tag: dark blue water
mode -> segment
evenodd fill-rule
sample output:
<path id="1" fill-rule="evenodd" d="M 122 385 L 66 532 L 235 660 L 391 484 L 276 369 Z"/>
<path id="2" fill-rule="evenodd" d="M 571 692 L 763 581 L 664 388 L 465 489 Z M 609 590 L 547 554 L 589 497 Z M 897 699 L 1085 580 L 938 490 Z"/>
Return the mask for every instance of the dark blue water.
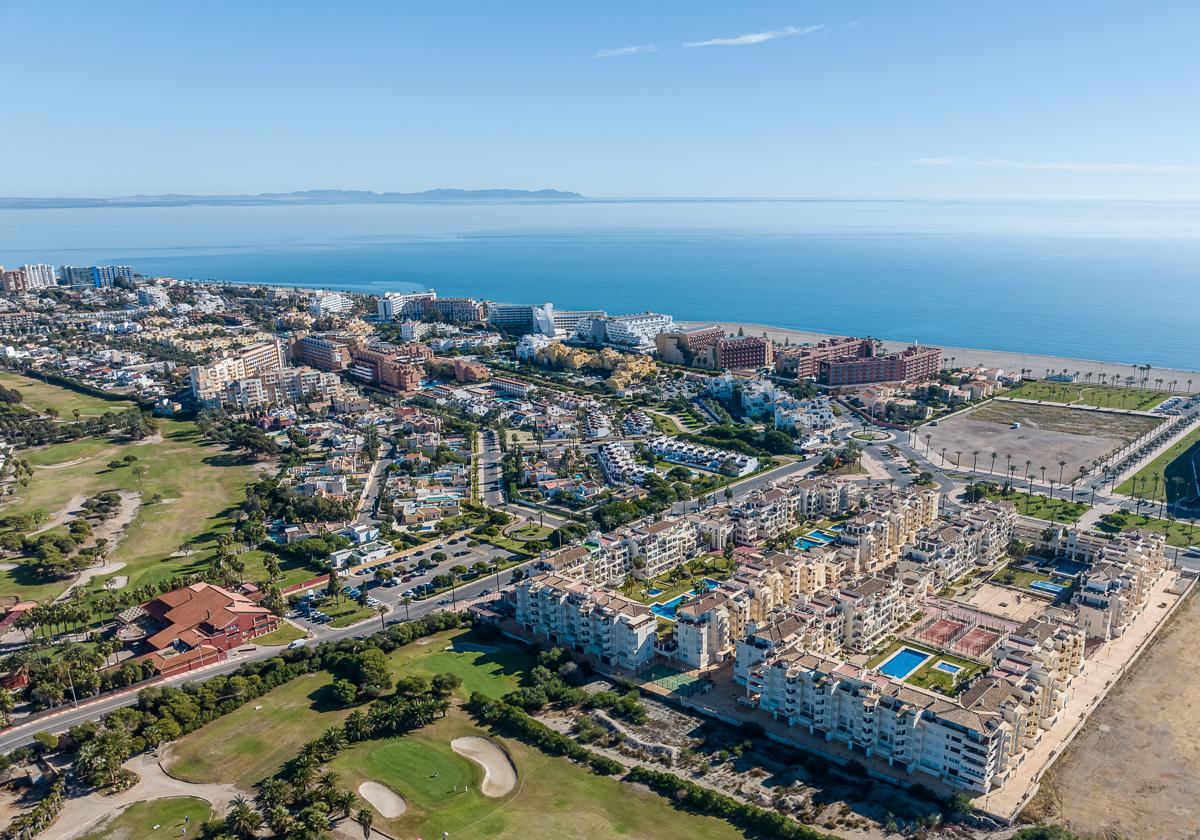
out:
<path id="1" fill-rule="evenodd" d="M 560 308 L 603 308 L 615 313 L 650 309 L 668 312 L 680 319 L 743 321 L 818 331 L 1200 370 L 1196 327 L 1200 312 L 1200 205 L 1188 203 L 831 202 L 619 202 L 599 204 L 203 208 L 0 211 L 0 264 L 126 262 L 145 274 L 379 291 L 434 286 L 441 295 L 468 295 L 510 302 L 553 302 Z"/>

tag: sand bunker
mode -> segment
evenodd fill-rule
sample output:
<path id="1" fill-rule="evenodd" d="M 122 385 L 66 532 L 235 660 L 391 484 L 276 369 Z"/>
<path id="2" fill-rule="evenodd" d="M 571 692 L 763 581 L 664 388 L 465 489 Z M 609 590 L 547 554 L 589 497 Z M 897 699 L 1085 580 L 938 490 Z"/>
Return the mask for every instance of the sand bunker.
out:
<path id="1" fill-rule="evenodd" d="M 389 819 L 401 816 L 405 813 L 407 806 L 406 801 L 391 789 L 383 784 L 373 781 L 365 781 L 358 788 L 358 793 L 383 817 Z"/>
<path id="2" fill-rule="evenodd" d="M 451 747 L 457 753 L 464 756 L 480 765 L 484 770 L 484 777 L 480 792 L 489 797 L 503 797 L 515 787 L 517 780 L 516 770 L 507 754 L 495 743 L 485 738 L 472 736 L 457 738 L 451 741 Z"/>

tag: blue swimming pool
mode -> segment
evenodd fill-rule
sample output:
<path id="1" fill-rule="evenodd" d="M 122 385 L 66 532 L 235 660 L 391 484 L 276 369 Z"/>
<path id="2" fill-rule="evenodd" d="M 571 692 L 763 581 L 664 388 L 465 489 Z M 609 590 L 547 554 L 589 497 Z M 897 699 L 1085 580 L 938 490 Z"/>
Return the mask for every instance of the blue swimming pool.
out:
<path id="1" fill-rule="evenodd" d="M 1045 592 L 1054 595 L 1060 595 L 1067 587 L 1045 581 L 1036 580 L 1029 583 L 1029 588 L 1036 590 Z"/>
<path id="2" fill-rule="evenodd" d="M 681 603 L 694 595 L 693 591 L 677 596 L 669 601 L 658 603 L 654 603 L 650 605 L 651 611 L 657 616 L 671 620 L 675 620 L 676 610 Z"/>
<path id="3" fill-rule="evenodd" d="M 877 668 L 881 673 L 896 679 L 903 679 L 908 676 L 922 664 L 930 658 L 930 654 L 908 647 L 904 647 L 899 650 Z"/>
<path id="4" fill-rule="evenodd" d="M 653 588 L 646 590 L 646 595 L 652 597 L 656 597 L 662 594 L 663 590 L 659 588 Z"/>
<path id="5" fill-rule="evenodd" d="M 963 668 L 943 660 L 936 663 L 933 667 L 935 669 L 951 675 L 957 675 Z"/>
<path id="6" fill-rule="evenodd" d="M 825 544 L 819 541 L 813 540 L 806 537 L 800 537 L 794 542 L 795 547 L 804 550 L 808 550 L 812 548 L 821 546 Z"/>

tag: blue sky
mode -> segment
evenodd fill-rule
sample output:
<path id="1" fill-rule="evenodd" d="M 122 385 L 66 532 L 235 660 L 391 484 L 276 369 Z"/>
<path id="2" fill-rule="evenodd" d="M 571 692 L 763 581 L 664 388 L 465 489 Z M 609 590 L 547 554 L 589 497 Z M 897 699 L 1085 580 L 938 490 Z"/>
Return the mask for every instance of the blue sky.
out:
<path id="1" fill-rule="evenodd" d="M 772 196 L 1138 198 L 1200 198 L 1199 5 L 1193 2 L 918 3 L 790 2 L 357 2 L 0 2 L 5 57 L 0 96 L 6 128 L 0 135 L 0 195 L 108 195 L 169 192 L 213 193 L 338 188 L 411 191 L 435 187 L 555 187 L 597 196 Z"/>

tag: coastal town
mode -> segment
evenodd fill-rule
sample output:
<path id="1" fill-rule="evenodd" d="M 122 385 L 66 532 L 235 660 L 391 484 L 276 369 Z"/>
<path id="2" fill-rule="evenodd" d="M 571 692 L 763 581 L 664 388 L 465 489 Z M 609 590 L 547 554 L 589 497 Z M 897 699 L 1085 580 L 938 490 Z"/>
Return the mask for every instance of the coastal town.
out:
<path id="1" fill-rule="evenodd" d="M 440 295 L 433 288 L 372 293 L 145 277 L 132 265 L 0 267 L 0 838 L 85 838 L 103 803 L 198 795 L 229 837 L 280 836 L 450 836 L 505 801 L 525 820 L 553 806 L 517 798 L 538 761 L 553 761 L 565 784 L 633 789 L 649 820 L 687 819 L 696 836 L 1009 838 L 1023 827 L 1068 824 L 1125 832 L 1145 818 L 1138 771 L 1099 808 L 1080 768 L 1113 760 L 1098 733 L 1115 714 L 1127 730 L 1151 733 L 1161 712 L 1141 686 L 1184 676 L 1158 648 L 1197 635 L 1200 376 L 1143 365 L 1023 358 L 857 336 L 809 336 L 781 329 Z M 386 744 L 414 742 L 441 726 L 455 747 L 389 760 L 437 775 L 451 758 L 484 768 L 450 796 L 379 779 Z M 1187 720 L 1176 729 L 1179 755 L 1200 746 Z M 1162 798 L 1184 797 L 1194 766 Z"/>

